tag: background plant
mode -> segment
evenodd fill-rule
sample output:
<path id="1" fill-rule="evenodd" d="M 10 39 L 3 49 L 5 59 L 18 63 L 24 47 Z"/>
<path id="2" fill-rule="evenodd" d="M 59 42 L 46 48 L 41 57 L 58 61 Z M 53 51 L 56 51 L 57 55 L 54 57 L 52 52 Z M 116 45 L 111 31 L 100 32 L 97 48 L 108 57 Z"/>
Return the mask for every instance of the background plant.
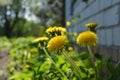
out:
<path id="1" fill-rule="evenodd" d="M 40 42 L 35 42 L 36 38 L 32 37 L 25 37 L 27 38 L 22 37 L 17 39 L 16 38 L 12 39 L 7 39 L 6 37 L 0 38 L 1 45 L 3 42 L 1 41 L 5 41 L 8 42 L 0 46 L 4 48 L 3 49 L 7 46 L 10 50 L 10 55 L 8 67 L 7 66 L 8 72 L 8 80 L 15 80 L 13 79 L 19 80 L 23 80 L 21 79 L 28 80 L 67 80 L 79 80 L 79 76 L 75 75 L 77 74 L 73 67 L 66 59 L 63 54 L 63 52 L 59 51 L 56 55 L 56 52 L 52 52 L 48 50 L 47 51 L 47 46 L 48 41 L 53 37 L 49 36 L 48 37 L 47 41 L 48 40 L 45 45 L 43 50 L 43 48 L 40 48 L 39 43 Z M 92 57 L 90 56 L 92 55 L 87 52 L 76 52 L 73 46 L 73 50 L 71 51 L 68 50 L 68 47 L 72 45 L 72 43 L 70 43 L 75 41 L 73 38 L 73 41 L 72 41 L 63 47 L 64 51 L 65 49 L 65 54 L 67 54 L 74 62 L 78 67 L 80 71 L 80 73 L 81 79 L 86 80 L 119 80 L 119 78 L 120 64 L 114 67 L 110 62 L 110 59 L 106 59 L 102 57 L 101 56 L 101 55 L 96 53 L 96 54 L 93 53 Z M 59 70 L 57 69 L 58 68 L 63 72 L 66 77 L 67 78 L 63 77 L 63 76 Z M 44 50 L 45 48 L 48 54 L 49 54 L 50 58 L 46 55 Z M 55 66 L 54 67 L 52 60 L 51 62 L 51 58 L 55 62 Z M 66 33 L 69 34 L 69 38 L 71 34 L 72 33 Z M 66 34 L 65 32 L 64 37 Z M 80 47 L 75 47 L 77 48 L 81 47 L 79 46 Z M 75 36 L 74 36 L 75 38 L 77 37 Z M 6 45 L 9 44 L 9 46 Z M 60 29 L 59 31 L 61 31 Z M 72 40 L 71 38 L 70 40 Z M 55 67 L 57 66 L 57 68 Z"/>

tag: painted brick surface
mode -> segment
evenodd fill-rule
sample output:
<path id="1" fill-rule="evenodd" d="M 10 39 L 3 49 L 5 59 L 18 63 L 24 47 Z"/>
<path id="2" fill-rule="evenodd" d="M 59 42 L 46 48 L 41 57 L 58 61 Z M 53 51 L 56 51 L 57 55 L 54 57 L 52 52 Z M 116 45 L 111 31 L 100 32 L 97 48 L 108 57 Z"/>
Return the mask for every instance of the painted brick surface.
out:
<path id="1" fill-rule="evenodd" d="M 106 43 L 106 31 L 105 30 L 101 30 L 98 32 L 99 42 L 98 44 L 103 45 L 107 44 Z"/>
<path id="2" fill-rule="evenodd" d="M 88 0 L 88 3 L 86 3 L 81 0 L 77 0 L 74 6 L 73 5 L 74 10 L 73 11 L 73 15 L 68 14 L 70 13 L 70 8 L 68 10 L 68 7 L 70 7 L 70 3 L 72 0 L 65 0 L 67 1 L 66 6 L 67 7 L 66 10 L 66 20 L 70 20 L 71 18 L 71 16 L 76 18 L 76 15 L 79 14 L 81 15 L 81 18 L 79 19 L 77 19 L 77 23 L 72 25 L 69 29 L 71 31 L 75 31 L 80 32 L 84 31 L 88 29 L 89 28 L 85 27 L 85 24 L 91 22 L 98 22 L 99 24 L 99 26 L 97 28 L 97 33 L 99 37 L 99 42 L 98 44 L 102 47 L 101 49 L 101 53 L 102 53 L 107 56 L 108 55 L 109 55 L 113 56 L 113 60 L 116 61 L 120 60 L 119 58 L 120 56 L 120 0 Z"/>
<path id="3" fill-rule="evenodd" d="M 117 24 L 119 20 L 119 14 L 117 14 L 118 10 L 118 6 L 116 6 L 114 7 L 109 9 L 105 11 L 104 10 L 104 14 L 105 26 L 108 26 Z"/>
<path id="4" fill-rule="evenodd" d="M 108 29 L 104 31 L 106 31 L 106 45 L 108 46 L 112 46 L 112 40 L 113 42 L 112 33 L 112 29 Z"/>
<path id="5" fill-rule="evenodd" d="M 66 3 L 68 3 L 66 7 L 65 8 L 66 12 L 67 11 L 65 15 L 66 17 L 66 21 L 70 20 L 71 18 L 71 8 L 70 10 L 71 6 L 71 0 L 66 0 L 65 4 Z"/>
<path id="6" fill-rule="evenodd" d="M 113 28 L 113 45 L 120 46 L 120 26 L 118 27 Z"/>
<path id="7" fill-rule="evenodd" d="M 104 26 L 104 15 L 102 11 L 101 13 L 91 18 L 93 18 L 93 21 L 95 21 L 99 23 L 98 27 L 100 27 Z M 91 21 L 90 20 L 90 22 L 91 22 Z"/>
<path id="8" fill-rule="evenodd" d="M 79 13 L 77 12 L 81 12 L 79 11 L 83 8 L 82 7 L 86 6 L 84 4 L 82 5 L 78 5 L 80 4 L 80 0 L 77 0 L 77 1 L 74 6 L 73 9 L 74 7 L 74 14 Z M 82 8 L 79 8 L 80 7 Z"/>
<path id="9" fill-rule="evenodd" d="M 100 2 L 100 10 L 104 9 L 112 5 L 112 0 L 99 0 Z"/>
<path id="10" fill-rule="evenodd" d="M 112 4 L 119 3 L 120 1 L 120 0 L 112 0 Z"/>
<path id="11" fill-rule="evenodd" d="M 91 14 L 93 14 L 99 11 L 100 9 L 100 0 L 96 0 L 93 4 L 92 3 L 90 7 L 89 7 L 91 10 Z"/>

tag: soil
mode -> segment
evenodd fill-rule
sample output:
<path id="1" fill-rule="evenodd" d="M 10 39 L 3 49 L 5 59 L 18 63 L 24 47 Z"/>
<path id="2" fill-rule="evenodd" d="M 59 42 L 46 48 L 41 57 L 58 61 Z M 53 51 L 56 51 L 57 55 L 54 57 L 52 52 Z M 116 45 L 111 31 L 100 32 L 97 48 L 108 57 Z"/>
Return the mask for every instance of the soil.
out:
<path id="1" fill-rule="evenodd" d="M 7 80 L 5 78 L 6 68 L 8 61 L 9 54 L 8 51 L 0 51 L 0 80 Z"/>

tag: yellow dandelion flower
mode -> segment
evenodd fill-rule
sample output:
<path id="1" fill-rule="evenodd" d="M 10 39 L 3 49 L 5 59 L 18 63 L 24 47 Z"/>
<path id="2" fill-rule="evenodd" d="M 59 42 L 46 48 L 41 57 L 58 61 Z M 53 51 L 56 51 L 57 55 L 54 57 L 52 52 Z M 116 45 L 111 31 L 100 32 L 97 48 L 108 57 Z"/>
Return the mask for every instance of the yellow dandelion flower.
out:
<path id="1" fill-rule="evenodd" d="M 24 69 L 28 69 L 30 66 L 28 64 L 23 67 Z"/>
<path id="2" fill-rule="evenodd" d="M 89 28 L 94 28 L 98 26 L 98 23 L 96 22 L 91 22 L 93 23 L 88 23 L 84 25 L 87 26 Z"/>
<path id="3" fill-rule="evenodd" d="M 87 45 L 91 46 L 95 46 L 96 45 L 98 41 L 98 37 L 97 36 L 94 32 L 90 31 L 87 31 L 80 33 L 77 39 L 77 44 L 82 45 L 80 46 L 85 47 Z"/>
<path id="4" fill-rule="evenodd" d="M 46 31 L 46 33 L 50 33 L 54 32 L 54 28 L 53 27 L 49 27 Z"/>
<path id="5" fill-rule="evenodd" d="M 8 71 L 13 72 L 16 70 L 14 68 L 9 68 L 11 69 Z"/>
<path id="6" fill-rule="evenodd" d="M 36 39 L 33 41 L 37 43 L 39 42 L 43 42 L 48 40 L 48 37 L 40 37 Z"/>
<path id="7" fill-rule="evenodd" d="M 76 32 L 74 32 L 73 35 L 76 36 L 79 34 Z"/>
<path id="8" fill-rule="evenodd" d="M 64 35 L 66 33 L 66 29 L 62 27 L 60 27 L 54 26 L 56 27 L 51 27 L 46 30 L 46 33 L 51 34 L 49 35 L 55 36 L 58 35 L 56 36 L 60 35 Z"/>
<path id="9" fill-rule="evenodd" d="M 68 43 L 68 40 L 66 36 L 57 36 L 50 39 L 52 40 L 49 41 L 47 46 L 49 51 L 59 51 L 64 45 Z"/>
<path id="10" fill-rule="evenodd" d="M 66 32 L 66 29 L 62 27 L 57 27 L 56 29 L 57 31 Z"/>
<path id="11" fill-rule="evenodd" d="M 66 33 L 66 29 L 62 27 L 57 27 L 56 29 L 59 33 L 60 31 L 62 36 L 63 35 Z"/>
<path id="12" fill-rule="evenodd" d="M 73 51 L 73 47 L 69 46 L 71 47 L 68 47 L 69 52 L 70 51 Z"/>
<path id="13" fill-rule="evenodd" d="M 70 26 L 71 25 L 70 21 L 67 21 L 66 24 L 66 26 Z"/>

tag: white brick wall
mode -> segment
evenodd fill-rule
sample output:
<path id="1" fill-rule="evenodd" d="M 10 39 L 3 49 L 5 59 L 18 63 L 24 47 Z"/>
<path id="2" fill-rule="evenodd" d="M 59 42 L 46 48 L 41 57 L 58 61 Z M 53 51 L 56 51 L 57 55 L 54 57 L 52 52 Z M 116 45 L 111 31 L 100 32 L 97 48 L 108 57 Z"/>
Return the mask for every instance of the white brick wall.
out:
<path id="1" fill-rule="evenodd" d="M 118 10 L 118 5 L 116 6 L 105 11 L 104 10 L 104 14 L 105 26 L 108 26 L 117 24 L 119 20 L 119 14 L 117 14 Z"/>
<path id="2" fill-rule="evenodd" d="M 91 9 L 91 14 L 94 14 L 100 10 L 100 2 L 99 4 L 100 0 L 96 0 L 89 8 Z"/>
<path id="3" fill-rule="evenodd" d="M 113 28 L 113 45 L 120 46 L 120 26 Z"/>
<path id="4" fill-rule="evenodd" d="M 81 10 L 85 7 L 85 3 L 81 3 L 75 8 L 74 9 L 73 15 L 74 14 L 75 15 L 80 13 L 80 15 L 82 16 L 82 13 L 79 12 L 81 12 Z"/>
<path id="5" fill-rule="evenodd" d="M 108 46 L 112 46 L 113 42 L 112 44 L 113 41 L 112 34 L 112 29 L 107 29 L 106 32 L 106 45 Z"/>
<path id="6" fill-rule="evenodd" d="M 104 45 L 106 44 L 106 31 L 105 30 L 101 30 L 99 31 L 98 31 L 99 43 L 97 44 Z"/>
<path id="7" fill-rule="evenodd" d="M 100 10 L 104 9 L 110 6 L 111 6 L 112 2 L 112 0 L 99 0 L 100 2 Z"/>
<path id="8" fill-rule="evenodd" d="M 67 2 L 64 2 L 68 4 L 67 5 L 65 8 L 66 12 L 67 11 L 65 15 L 66 19 L 66 21 L 70 20 L 71 18 L 71 0 L 64 0 Z"/>
<path id="9" fill-rule="evenodd" d="M 119 26 L 120 18 L 120 9 L 119 11 L 120 5 L 120 0 L 89 0 L 88 4 L 83 2 L 81 1 L 83 0 L 77 0 L 74 7 L 73 17 L 74 17 L 78 14 L 82 15 L 80 19 L 77 19 L 77 23 L 72 26 L 74 27 L 70 28 L 72 30 L 70 31 L 75 31 L 79 32 L 84 31 L 88 29 L 89 28 L 85 27 L 85 24 L 91 22 L 98 22 L 99 24 L 98 28 L 97 26 L 98 33 L 97 33 L 99 37 L 99 44 L 101 45 L 112 46 L 112 45 L 116 46 L 120 46 L 120 36 L 119 38 L 120 30 L 120 24 Z M 66 0 L 67 4 L 65 5 L 67 6 L 66 9 L 66 17 L 68 21 L 71 17 L 71 15 L 69 13 L 70 8 L 70 4 L 71 0 Z"/>
<path id="10" fill-rule="evenodd" d="M 103 12 L 93 17 L 91 18 L 93 18 L 93 22 L 98 22 L 99 23 L 98 27 L 100 27 L 104 26 L 104 19 Z M 90 22 L 92 22 L 91 20 Z"/>
<path id="11" fill-rule="evenodd" d="M 112 0 L 112 4 L 114 4 L 120 2 L 120 0 Z"/>

